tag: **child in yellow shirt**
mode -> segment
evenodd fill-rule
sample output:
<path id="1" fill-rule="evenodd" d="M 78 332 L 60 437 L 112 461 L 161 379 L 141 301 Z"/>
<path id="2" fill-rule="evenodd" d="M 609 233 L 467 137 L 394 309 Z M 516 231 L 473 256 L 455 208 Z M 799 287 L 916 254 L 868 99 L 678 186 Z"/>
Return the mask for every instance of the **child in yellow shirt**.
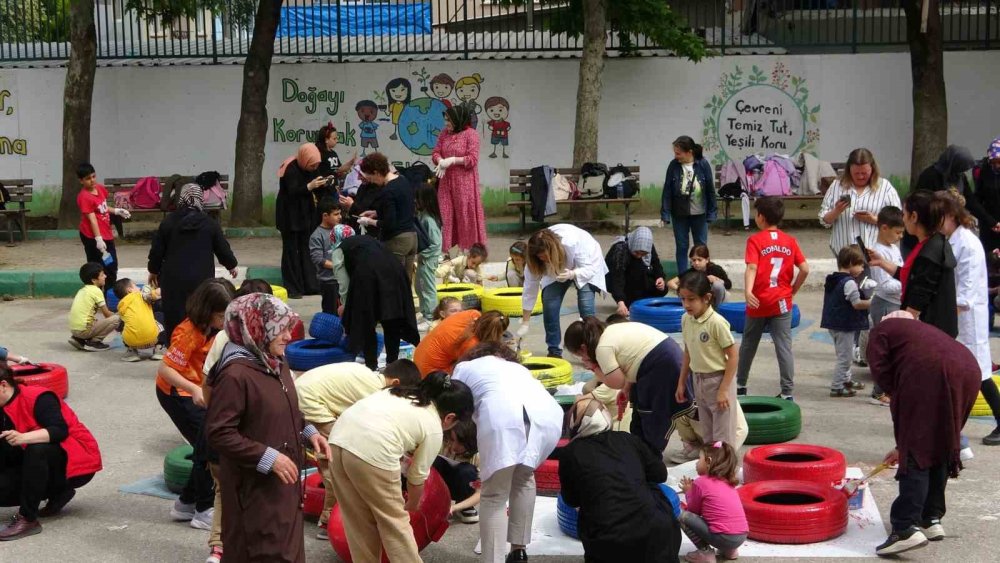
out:
<path id="1" fill-rule="evenodd" d="M 140 289 L 130 278 L 122 278 L 113 285 L 114 294 L 120 299 L 118 306 L 118 314 L 123 324 L 122 339 L 127 351 L 122 360 L 128 362 L 136 362 L 144 359 L 161 360 L 163 356 L 163 350 L 156 343 L 162 328 L 155 320 L 152 305 L 159 297 L 159 290 L 147 285 Z"/>

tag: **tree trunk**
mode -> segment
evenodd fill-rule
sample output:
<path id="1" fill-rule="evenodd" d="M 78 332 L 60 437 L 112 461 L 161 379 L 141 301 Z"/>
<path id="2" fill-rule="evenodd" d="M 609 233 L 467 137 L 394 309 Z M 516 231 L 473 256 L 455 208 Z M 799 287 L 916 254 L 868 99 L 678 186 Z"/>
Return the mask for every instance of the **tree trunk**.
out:
<path id="1" fill-rule="evenodd" d="M 602 94 L 602 77 L 605 64 L 606 44 L 606 6 L 604 0 L 583 0 L 584 20 L 584 33 L 582 57 L 580 61 L 573 154 L 573 167 L 578 170 L 585 162 L 596 162 L 598 158 L 598 141 L 599 111 Z M 590 206 L 571 206 L 571 219 L 589 219 Z"/>
<path id="2" fill-rule="evenodd" d="M 70 56 L 68 62 L 64 90 L 62 189 L 58 217 L 58 227 L 64 229 L 74 228 L 79 220 L 76 199 L 80 184 L 75 172 L 79 163 L 90 161 L 90 143 L 92 102 L 96 70 L 97 44 L 92 1 L 72 0 L 69 9 Z"/>
<path id="3" fill-rule="evenodd" d="M 911 186 L 915 183 L 921 171 L 934 162 L 945 148 L 948 141 L 948 124 L 946 90 L 944 79 L 942 23 L 940 15 L 939 0 L 928 0 L 926 30 L 921 33 L 922 17 L 922 0 L 907 0 L 903 5 L 907 20 L 907 36 L 910 52 L 912 80 L 913 126 L 913 140 L 911 158 Z"/>
<path id="4" fill-rule="evenodd" d="M 258 5 L 252 39 L 244 67 L 241 108 L 236 138 L 234 188 L 231 222 L 233 226 L 252 226 L 262 223 L 262 173 L 265 157 L 265 145 L 268 127 L 267 98 L 269 83 L 269 73 L 273 55 L 275 38 L 280 19 L 281 0 L 262 0 Z"/>

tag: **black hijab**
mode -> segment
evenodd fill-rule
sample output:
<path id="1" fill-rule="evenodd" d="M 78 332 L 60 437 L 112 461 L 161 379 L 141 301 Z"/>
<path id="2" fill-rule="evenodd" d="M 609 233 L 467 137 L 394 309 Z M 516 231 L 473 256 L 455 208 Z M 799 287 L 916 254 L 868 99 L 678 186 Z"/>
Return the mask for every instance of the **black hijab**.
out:
<path id="1" fill-rule="evenodd" d="M 963 174 L 974 166 L 975 162 L 970 150 L 965 147 L 954 145 L 949 145 L 941 155 L 937 161 L 933 166 L 943 177 L 947 185 L 952 185 L 958 182 L 958 181 Z"/>
<path id="2" fill-rule="evenodd" d="M 467 103 L 462 103 L 453 106 L 445 111 L 445 115 L 451 120 L 453 133 L 458 133 L 470 127 L 472 118 L 472 111 Z"/>

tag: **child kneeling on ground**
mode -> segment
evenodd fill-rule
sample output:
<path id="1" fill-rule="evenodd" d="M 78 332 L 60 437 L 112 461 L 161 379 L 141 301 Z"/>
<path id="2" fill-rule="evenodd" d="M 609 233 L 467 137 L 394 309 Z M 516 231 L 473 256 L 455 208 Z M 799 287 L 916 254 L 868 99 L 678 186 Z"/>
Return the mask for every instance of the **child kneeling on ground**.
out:
<path id="1" fill-rule="evenodd" d="M 103 289 L 107 278 L 103 265 L 97 262 L 89 262 L 80 267 L 79 276 L 84 285 L 75 295 L 69 315 L 69 327 L 71 334 L 69 344 L 78 350 L 92 351 L 102 351 L 110 348 L 102 341 L 119 326 L 119 317 L 107 307 Z M 104 318 L 96 318 L 99 311 Z"/>
<path id="2" fill-rule="evenodd" d="M 746 540 L 749 528 L 739 495 L 735 487 L 738 483 L 736 472 L 738 461 L 737 454 L 730 445 L 724 442 L 703 446 L 696 468 L 699 475 L 698 479 L 683 478 L 681 484 L 686 497 L 687 508 L 681 512 L 679 519 L 680 527 L 699 550 L 687 553 L 684 559 L 690 563 L 715 563 L 717 553 L 712 549 L 717 547 L 719 558 L 730 560 L 738 558 L 738 549 Z"/>
<path id="3" fill-rule="evenodd" d="M 855 333 L 869 328 L 868 310 L 871 303 L 871 299 L 865 299 L 856 278 L 861 275 L 864 269 L 864 258 L 858 245 L 851 245 L 841 249 L 837 256 L 838 271 L 828 275 L 825 284 L 821 327 L 829 330 L 834 343 L 836 354 L 836 362 L 830 392 L 830 397 L 852 397 L 856 395 L 856 391 L 864 388 L 864 383 L 853 381 L 850 369 L 853 358 Z"/>
<path id="4" fill-rule="evenodd" d="M 482 285 L 485 280 L 496 281 L 496 276 L 487 276 L 483 273 L 482 264 L 488 259 L 488 252 L 485 246 L 480 243 L 474 243 L 467 254 L 445 262 L 438 267 L 437 274 L 446 283 L 468 283 Z"/>
<path id="5" fill-rule="evenodd" d="M 447 485 L 452 499 L 451 513 L 464 523 L 471 524 L 480 522 L 477 507 L 481 498 L 481 492 L 478 485 L 479 477 L 479 462 L 477 438 L 477 426 L 472 420 L 459 422 L 451 432 L 445 436 L 443 446 L 433 465 Z"/>
<path id="6" fill-rule="evenodd" d="M 113 286 L 114 295 L 119 299 L 118 312 L 122 326 L 122 339 L 127 351 L 122 360 L 128 362 L 136 362 L 145 359 L 162 360 L 164 350 L 157 342 L 163 327 L 154 318 L 153 304 L 159 297 L 159 291 L 148 284 L 141 289 L 129 278 L 120 278 Z"/>

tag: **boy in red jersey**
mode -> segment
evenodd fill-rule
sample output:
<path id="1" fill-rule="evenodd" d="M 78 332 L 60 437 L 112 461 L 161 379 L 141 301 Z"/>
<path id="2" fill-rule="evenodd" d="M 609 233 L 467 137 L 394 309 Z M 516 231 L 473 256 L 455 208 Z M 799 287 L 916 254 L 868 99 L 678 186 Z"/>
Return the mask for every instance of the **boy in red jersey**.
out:
<path id="1" fill-rule="evenodd" d="M 750 367 L 755 356 L 763 330 L 768 328 L 774 343 L 780 375 L 780 397 L 791 400 L 793 391 L 794 367 L 791 337 L 792 298 L 802 286 L 809 272 L 808 264 L 795 239 L 777 228 L 784 215 L 783 201 L 777 197 L 763 197 L 755 201 L 755 221 L 760 231 L 747 240 L 745 259 L 747 265 L 745 277 L 746 322 L 740 349 L 737 373 L 737 395 L 747 395 L 746 388 Z"/>

